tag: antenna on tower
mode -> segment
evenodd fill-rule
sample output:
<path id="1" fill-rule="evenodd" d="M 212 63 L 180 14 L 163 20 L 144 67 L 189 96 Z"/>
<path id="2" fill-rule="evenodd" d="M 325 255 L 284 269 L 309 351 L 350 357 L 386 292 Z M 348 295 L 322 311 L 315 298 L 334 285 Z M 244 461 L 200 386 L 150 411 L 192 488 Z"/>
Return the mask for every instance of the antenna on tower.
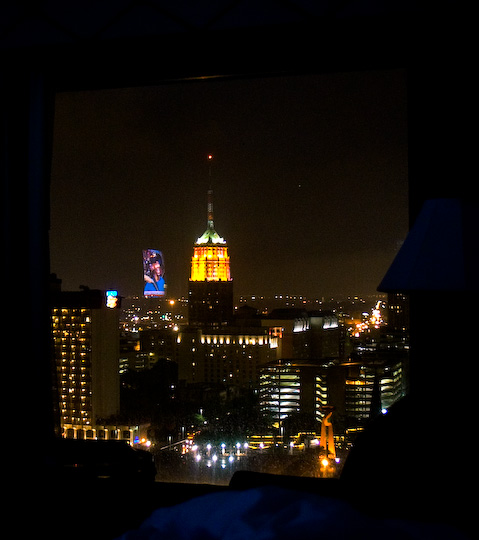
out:
<path id="1" fill-rule="evenodd" d="M 213 155 L 212 154 L 208 154 L 208 158 L 209 172 L 209 178 L 210 190 L 211 188 L 211 164 L 213 159 Z"/>
<path id="2" fill-rule="evenodd" d="M 207 224 L 209 229 L 214 229 L 213 208 L 213 195 L 211 175 L 211 163 L 213 159 L 213 155 L 209 153 L 208 157 L 209 171 L 209 187 L 208 191 L 207 214 Z"/>

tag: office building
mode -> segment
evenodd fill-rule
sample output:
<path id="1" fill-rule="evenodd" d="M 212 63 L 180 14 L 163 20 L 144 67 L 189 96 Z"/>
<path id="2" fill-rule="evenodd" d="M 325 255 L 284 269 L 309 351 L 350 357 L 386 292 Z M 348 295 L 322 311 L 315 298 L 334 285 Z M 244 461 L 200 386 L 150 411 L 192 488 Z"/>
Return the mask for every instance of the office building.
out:
<path id="1" fill-rule="evenodd" d="M 227 243 L 216 231 L 214 227 L 213 210 L 213 194 L 211 188 L 208 192 L 207 219 L 207 229 L 195 242 L 193 255 L 191 261 L 191 273 L 189 283 L 188 307 L 189 325 L 195 325 L 221 326 L 230 322 L 233 314 L 233 283 L 230 272 L 230 262 Z"/>
<path id="2" fill-rule="evenodd" d="M 277 358 L 298 359 L 318 361 L 325 360 L 341 359 L 345 358 L 345 328 L 339 324 L 338 316 L 334 312 L 317 310 L 309 311 L 299 308 L 278 308 L 273 310 L 262 319 L 262 324 L 271 328 L 274 333 L 279 337 Z"/>
<path id="3" fill-rule="evenodd" d="M 278 346 L 278 338 L 272 335 L 268 329 L 260 326 L 254 327 L 226 326 L 215 329 L 188 327 L 179 331 L 177 337 L 177 358 L 179 373 L 179 379 L 189 384 L 203 384 L 242 388 L 247 387 L 258 388 L 261 367 L 276 358 L 276 350 Z"/>
<path id="4" fill-rule="evenodd" d="M 261 368 L 260 383 L 260 405 L 263 413 L 269 415 L 272 420 L 280 426 L 282 421 L 291 416 L 300 414 L 304 417 L 309 417 L 311 422 L 310 428 L 314 429 L 315 421 L 320 421 L 323 416 L 323 408 L 327 403 L 327 391 L 325 377 L 325 372 L 321 365 L 303 362 L 292 359 L 283 359 L 271 363 Z"/>
<path id="5" fill-rule="evenodd" d="M 376 412 L 372 410 L 376 383 L 378 392 L 378 409 L 387 409 L 405 394 L 404 358 L 400 355 L 391 355 L 381 356 L 375 355 L 369 358 L 364 357 L 358 362 L 348 362 L 327 367 L 327 381 L 328 403 L 335 408 L 336 414 L 345 418 L 349 424 L 353 425 L 362 423 Z"/>

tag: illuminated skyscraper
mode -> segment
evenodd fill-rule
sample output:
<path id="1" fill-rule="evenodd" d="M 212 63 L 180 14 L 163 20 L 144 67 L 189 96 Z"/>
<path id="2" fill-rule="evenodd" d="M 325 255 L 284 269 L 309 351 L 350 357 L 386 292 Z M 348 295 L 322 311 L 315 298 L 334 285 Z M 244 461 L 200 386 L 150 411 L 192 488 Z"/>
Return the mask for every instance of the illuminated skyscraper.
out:
<path id="1" fill-rule="evenodd" d="M 194 250 L 191 262 L 191 274 L 189 282 L 189 324 L 194 325 L 203 325 L 216 326 L 226 324 L 230 321 L 233 313 L 233 283 L 230 273 L 230 263 L 226 241 L 216 231 L 214 227 L 213 210 L 213 194 L 210 188 L 208 192 L 207 217 L 207 230 L 195 241 Z"/>
<path id="2" fill-rule="evenodd" d="M 111 435 L 111 430 L 99 425 L 100 421 L 119 413 L 120 401 L 120 386 L 118 366 L 119 352 L 119 299 L 117 291 L 102 291 L 85 288 L 81 291 L 61 291 L 60 285 L 61 280 L 57 280 L 55 289 L 51 293 L 52 339 L 53 341 L 60 426 L 63 436 L 70 438 L 116 438 L 120 435 Z M 129 432 L 123 438 L 132 439 L 129 428 L 124 428 L 121 433 Z"/>

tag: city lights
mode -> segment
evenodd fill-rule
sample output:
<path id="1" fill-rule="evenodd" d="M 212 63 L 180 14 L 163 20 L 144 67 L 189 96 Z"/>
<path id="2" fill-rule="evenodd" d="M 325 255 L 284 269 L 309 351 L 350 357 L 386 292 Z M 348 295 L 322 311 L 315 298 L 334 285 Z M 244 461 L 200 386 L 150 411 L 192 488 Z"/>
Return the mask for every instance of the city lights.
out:
<path id="1" fill-rule="evenodd" d="M 93 438 L 129 440 L 138 452 L 146 449 L 155 457 L 158 481 L 226 482 L 236 470 L 253 470 L 281 474 L 320 476 L 333 474 L 371 415 L 373 390 L 379 386 L 380 400 L 374 412 L 386 410 L 402 394 L 403 376 L 400 362 L 392 364 L 382 356 L 389 346 L 386 330 L 386 295 L 346 296 L 372 290 L 361 282 L 362 260 L 348 259 L 348 249 L 363 248 L 360 236 L 345 244 L 337 234 L 347 221 L 349 233 L 356 223 L 358 234 L 366 229 L 367 212 L 360 188 L 354 189 L 355 197 L 343 197 L 335 188 L 334 213 L 316 211 L 318 196 L 329 197 L 328 182 L 314 182 L 314 168 L 300 169 L 305 161 L 298 153 L 287 187 L 276 173 L 278 153 L 273 156 L 273 170 L 261 164 L 262 151 L 259 146 L 252 162 L 247 151 L 237 163 L 232 155 L 203 154 L 196 166 L 172 155 L 155 174 L 144 175 L 143 165 L 132 162 L 138 182 L 145 176 L 151 180 L 148 189 L 130 183 L 118 192 L 118 201 L 125 201 L 115 213 L 121 227 L 109 227 L 118 241 L 138 252 L 143 248 L 143 279 L 139 266 L 130 277 L 131 287 L 124 287 L 127 253 L 104 250 L 97 265 L 105 267 L 106 283 L 137 296 L 122 297 L 114 290 L 103 292 L 102 307 L 109 317 L 119 314 L 120 322 L 115 328 L 113 380 L 120 395 L 108 415 L 93 414 L 94 399 L 100 399 L 105 381 L 91 381 L 103 369 L 104 351 L 100 333 L 89 332 L 98 321 L 98 314 L 90 309 L 78 324 L 65 306 L 54 313 L 55 339 L 60 412 L 65 435 L 74 438 L 90 438 L 83 426 L 92 425 Z M 122 418 L 140 425 L 128 432 L 129 426 L 95 426 L 98 417 L 107 422 Z M 216 231 L 213 210 L 213 188 L 223 200 L 216 224 L 221 232 L 223 219 L 225 238 Z M 188 247 L 176 233 L 195 230 L 186 260 L 183 255 Z M 380 272 L 376 259 L 368 256 L 368 275 Z M 200 229 L 196 230 L 195 200 L 200 197 Z M 182 182 L 185 171 L 194 179 L 194 190 Z M 92 262 L 91 285 L 99 284 Z M 384 207 L 377 205 L 379 224 Z M 335 428 L 322 433 L 328 422 Z M 207 227 L 201 227 L 204 209 Z M 340 281 L 352 283 L 346 291 Z M 89 226 L 90 216 L 85 214 L 85 226 Z M 329 256 L 336 248 L 340 257 Z M 335 413 L 325 412 L 329 405 Z M 284 163 L 293 163 L 284 155 Z"/>
<path id="2" fill-rule="evenodd" d="M 362 335 L 370 332 L 374 329 L 378 329 L 385 325 L 386 323 L 383 316 L 383 313 L 386 308 L 384 301 L 379 300 L 371 310 L 371 312 L 362 312 L 361 319 L 348 319 L 348 331 L 353 337 L 358 338 Z"/>
<path id="3" fill-rule="evenodd" d="M 280 306 L 267 310 L 240 306 L 253 316 L 255 324 L 249 326 L 243 323 L 236 326 L 224 319 L 215 320 L 213 324 L 206 324 L 201 310 L 197 320 L 193 319 L 191 308 L 196 304 L 213 308 L 222 302 L 218 291 L 230 281 L 228 249 L 224 240 L 213 229 L 211 189 L 208 193 L 208 229 L 194 246 L 188 298 L 135 298 L 123 300 L 121 328 L 128 337 L 120 362 L 120 374 L 148 371 L 164 362 L 175 366 L 176 373 L 165 387 L 165 399 L 177 399 L 181 380 L 185 385 L 219 385 L 240 395 L 245 384 L 254 389 L 256 400 L 254 413 L 258 427 L 256 434 L 243 438 L 238 418 L 228 432 L 218 429 L 220 418 L 208 415 L 209 406 L 201 394 L 196 406 L 200 413 L 188 425 L 184 422 L 163 435 L 164 441 L 136 435 L 133 445 L 154 453 L 166 450 L 180 453 L 185 473 L 196 474 L 198 479 L 231 474 L 239 467 L 247 468 L 257 460 L 266 465 L 272 460 L 273 453 L 279 452 L 278 466 L 282 462 L 298 469 L 312 459 L 311 476 L 333 477 L 337 472 L 341 459 L 348 448 L 348 431 L 361 430 L 362 426 L 354 424 L 343 432 L 333 434 L 331 419 L 331 379 L 326 376 L 336 368 L 356 366 L 339 378 L 345 398 L 344 408 L 349 417 L 361 420 L 369 416 L 374 373 L 359 362 L 353 362 L 348 355 L 352 349 L 363 355 L 363 343 L 373 342 L 384 323 L 385 302 L 376 297 L 369 311 L 365 301 L 356 296 L 351 302 L 355 319 L 340 304 L 326 310 L 323 301 L 312 301 L 303 296 L 280 294 L 274 299 Z M 72 384 L 62 394 L 63 425 L 68 421 L 90 423 L 92 418 L 76 403 L 88 405 L 90 399 L 87 392 L 79 396 L 74 383 L 85 370 L 81 365 L 71 365 L 66 348 L 58 347 L 62 371 Z M 380 384 L 383 412 L 398 398 L 402 375 L 400 367 L 389 365 L 381 372 Z M 68 320 L 69 311 L 64 308 L 53 313 L 55 324 Z M 120 298 L 117 291 L 106 291 L 106 304 L 112 307 Z M 59 345 L 72 338 L 66 325 L 56 337 Z M 293 423 L 304 417 L 307 424 L 304 431 L 291 432 Z M 248 301 L 265 303 L 271 300 L 261 295 L 252 295 Z M 86 312 L 80 322 L 83 329 L 91 314 Z M 104 430 L 106 439 L 119 430 Z M 81 388 L 88 389 L 87 379 L 81 379 Z M 221 419 L 228 424 L 232 410 Z M 86 349 L 79 352 L 79 358 L 85 357 Z M 82 336 L 74 336 L 81 343 Z M 203 442 L 211 435 L 210 442 Z"/>

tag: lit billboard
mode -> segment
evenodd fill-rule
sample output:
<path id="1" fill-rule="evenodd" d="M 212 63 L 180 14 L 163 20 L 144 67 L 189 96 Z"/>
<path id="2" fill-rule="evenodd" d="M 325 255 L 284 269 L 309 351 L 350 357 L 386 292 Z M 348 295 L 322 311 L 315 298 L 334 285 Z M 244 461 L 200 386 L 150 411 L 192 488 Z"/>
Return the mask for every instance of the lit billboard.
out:
<path id="1" fill-rule="evenodd" d="M 119 307 L 119 298 L 118 291 L 114 290 L 107 290 L 106 293 L 106 305 L 107 307 L 112 309 L 118 307 Z"/>
<path id="2" fill-rule="evenodd" d="M 161 251 L 154 249 L 143 250 L 143 265 L 144 287 L 144 297 L 160 297 L 164 296 L 166 291 L 164 259 Z"/>

